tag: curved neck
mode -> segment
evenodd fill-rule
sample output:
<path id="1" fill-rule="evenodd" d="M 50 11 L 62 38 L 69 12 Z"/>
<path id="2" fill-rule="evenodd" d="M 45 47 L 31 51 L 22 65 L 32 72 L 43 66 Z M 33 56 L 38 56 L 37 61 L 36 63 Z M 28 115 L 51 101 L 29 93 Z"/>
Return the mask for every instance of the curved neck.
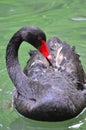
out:
<path id="1" fill-rule="evenodd" d="M 27 35 L 29 32 L 29 31 L 21 29 L 21 30 L 14 34 L 14 35 L 11 39 L 7 47 L 6 54 L 6 64 L 9 75 L 12 81 L 19 92 L 25 94 L 25 93 L 28 87 L 28 89 L 31 89 L 27 86 L 29 86 L 29 81 L 28 77 L 24 74 L 20 67 L 18 59 L 18 50 L 20 45 L 23 41 L 27 41 L 26 38 L 27 40 Z M 28 35 L 28 42 L 30 41 L 30 37 Z"/>

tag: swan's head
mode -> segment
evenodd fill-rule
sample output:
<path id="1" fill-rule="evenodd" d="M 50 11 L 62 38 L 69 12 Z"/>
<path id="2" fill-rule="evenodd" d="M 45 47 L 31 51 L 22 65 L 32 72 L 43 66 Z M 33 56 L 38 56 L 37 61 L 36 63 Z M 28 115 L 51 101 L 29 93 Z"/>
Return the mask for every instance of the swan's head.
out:
<path id="1" fill-rule="evenodd" d="M 29 27 L 24 29 L 23 28 L 22 36 L 24 37 L 25 41 L 29 42 L 29 43 L 39 50 L 49 61 L 52 59 L 51 55 L 46 42 L 46 36 L 44 32 L 40 29 L 36 27 L 32 26 Z"/>

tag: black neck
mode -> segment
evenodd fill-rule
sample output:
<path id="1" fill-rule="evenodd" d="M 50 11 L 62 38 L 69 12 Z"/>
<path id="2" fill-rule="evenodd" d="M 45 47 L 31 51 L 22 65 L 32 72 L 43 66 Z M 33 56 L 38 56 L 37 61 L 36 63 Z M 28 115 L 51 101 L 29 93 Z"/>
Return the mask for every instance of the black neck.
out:
<path id="1" fill-rule="evenodd" d="M 29 85 L 29 80 L 23 72 L 20 67 L 18 59 L 18 50 L 20 45 L 23 41 L 30 42 L 32 45 L 31 41 L 32 43 L 31 39 L 32 41 L 31 37 L 32 39 L 33 35 L 31 32 L 32 30 L 30 28 L 26 29 L 28 28 L 24 28 L 22 29 L 16 33 L 14 35 L 11 39 L 7 47 L 6 54 L 6 64 L 9 75 L 11 79 L 18 91 L 22 93 L 22 91 L 24 95 L 25 94 L 24 91 L 26 91 L 25 88 L 27 89 L 27 88 L 29 89 L 28 83 Z M 35 29 L 35 33 L 37 30 L 38 29 Z M 27 37 L 28 35 L 28 39 Z"/>

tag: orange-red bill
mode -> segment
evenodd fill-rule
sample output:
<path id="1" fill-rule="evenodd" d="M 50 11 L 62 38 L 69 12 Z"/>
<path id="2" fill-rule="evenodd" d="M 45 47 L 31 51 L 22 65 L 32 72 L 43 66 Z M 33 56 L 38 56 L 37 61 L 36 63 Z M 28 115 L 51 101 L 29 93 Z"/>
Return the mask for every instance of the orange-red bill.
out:
<path id="1" fill-rule="evenodd" d="M 39 50 L 48 60 L 52 60 L 52 57 L 50 53 L 47 45 L 45 41 L 43 40 L 41 40 L 41 44 L 42 43 L 40 47 L 39 46 Z"/>

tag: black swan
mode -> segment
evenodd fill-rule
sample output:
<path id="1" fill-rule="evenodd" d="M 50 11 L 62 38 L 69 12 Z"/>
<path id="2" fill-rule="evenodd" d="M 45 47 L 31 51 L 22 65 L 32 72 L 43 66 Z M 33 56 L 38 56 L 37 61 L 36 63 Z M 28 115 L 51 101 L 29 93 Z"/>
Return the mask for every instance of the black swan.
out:
<path id="1" fill-rule="evenodd" d="M 86 106 L 86 92 L 85 77 L 85 73 L 79 59 L 79 55 L 75 52 L 75 48 L 74 47 L 70 47 L 67 43 L 63 42 L 58 38 L 54 37 L 50 39 L 46 42 L 46 37 L 44 32 L 38 28 L 32 26 L 30 27 L 25 27 L 16 32 L 9 42 L 6 52 L 6 64 L 9 75 L 15 87 L 15 89 L 13 93 L 13 101 L 15 109 L 22 115 L 28 118 L 35 119 L 33 120 L 48 121 L 61 121 L 65 120 L 70 119 L 78 115 Z M 31 44 L 36 48 L 39 50 L 30 51 L 29 53 L 31 57 L 28 61 L 26 66 L 23 72 L 21 69 L 18 60 L 18 51 L 20 44 L 24 41 L 25 41 Z"/>

